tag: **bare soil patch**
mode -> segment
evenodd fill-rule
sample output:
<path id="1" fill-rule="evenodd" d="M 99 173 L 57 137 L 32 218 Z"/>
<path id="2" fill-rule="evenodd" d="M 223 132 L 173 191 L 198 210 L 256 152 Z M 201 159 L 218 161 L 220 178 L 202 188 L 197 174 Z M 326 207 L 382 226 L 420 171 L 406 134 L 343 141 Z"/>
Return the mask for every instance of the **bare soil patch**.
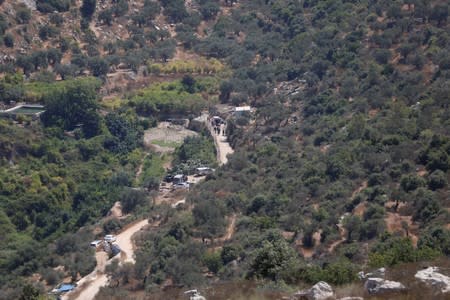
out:
<path id="1" fill-rule="evenodd" d="M 145 131 L 144 138 L 144 142 L 145 146 L 152 148 L 157 152 L 165 153 L 167 152 L 171 152 L 175 150 L 175 144 L 181 144 L 186 137 L 199 135 L 195 131 L 189 130 L 184 127 L 180 125 L 174 125 L 168 122 L 161 122 L 156 128 L 152 128 Z"/>
<path id="2" fill-rule="evenodd" d="M 327 152 L 331 146 L 331 144 L 328 144 L 320 146 L 320 152 L 323 153 L 327 153 Z"/>
<path id="3" fill-rule="evenodd" d="M 351 198 L 353 198 L 364 189 L 367 188 L 368 184 L 368 182 L 367 181 L 363 181 L 359 187 L 353 191 Z"/>
<path id="4" fill-rule="evenodd" d="M 385 219 L 387 231 L 391 233 L 400 233 L 404 236 L 410 237 L 415 248 L 417 246 L 418 238 L 418 225 L 412 221 L 412 216 L 402 216 L 398 213 L 388 212 Z"/>
<path id="5" fill-rule="evenodd" d="M 365 212 L 367 207 L 366 206 L 367 203 L 365 201 L 360 203 L 354 208 L 353 213 L 355 215 L 361 217 L 363 216 Z"/>
<path id="6" fill-rule="evenodd" d="M 122 207 L 120 201 L 116 201 L 113 206 L 110 210 L 108 215 L 109 217 L 118 218 L 118 219 L 123 218 Z"/>

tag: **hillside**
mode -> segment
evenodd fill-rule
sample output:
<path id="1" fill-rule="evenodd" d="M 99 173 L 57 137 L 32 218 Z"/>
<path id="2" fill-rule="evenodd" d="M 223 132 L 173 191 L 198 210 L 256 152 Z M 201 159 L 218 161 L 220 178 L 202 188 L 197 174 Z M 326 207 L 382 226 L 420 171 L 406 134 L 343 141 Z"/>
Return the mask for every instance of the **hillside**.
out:
<path id="1" fill-rule="evenodd" d="M 332 0 L 277 1 L 149 0 L 18 1 L 2 0 L 0 17 L 1 53 L 0 106 L 7 108 L 17 102 L 42 103 L 47 108 L 38 122 L 21 115 L 14 120 L 0 118 L 0 227 L 5 234 L 0 252 L 0 279 L 0 298 L 17 296 L 32 274 L 54 273 L 54 267 L 65 266 L 59 277 L 89 274 L 95 264 L 87 249 L 75 245 L 65 248 L 59 246 L 81 228 L 86 240 L 93 237 L 92 227 L 117 200 L 129 204 L 130 220 L 109 225 L 123 226 L 134 218 L 163 218 L 156 229 L 144 230 L 136 240 L 136 264 L 106 271 L 118 285 L 100 289 L 99 299 L 164 295 L 163 288 L 211 286 L 216 281 L 248 280 L 286 291 L 322 280 L 338 286 L 357 281 L 357 271 L 376 268 L 435 261 L 450 256 L 450 200 L 448 183 L 450 172 L 450 40 L 449 7 L 447 1 L 403 0 L 354 1 Z M 172 156 L 159 154 L 143 144 L 144 131 L 168 119 L 193 119 L 205 111 L 226 118 L 226 138 L 235 151 L 220 168 L 215 164 L 212 138 L 206 128 L 193 128 L 200 136 L 175 145 L 158 140 L 156 146 L 176 148 Z M 184 205 L 175 209 L 151 201 L 168 167 L 181 172 L 208 162 L 218 170 L 189 191 Z M 232 117 L 227 107 L 251 105 L 253 112 Z M 43 259 L 45 251 L 52 253 L 47 260 Z"/>

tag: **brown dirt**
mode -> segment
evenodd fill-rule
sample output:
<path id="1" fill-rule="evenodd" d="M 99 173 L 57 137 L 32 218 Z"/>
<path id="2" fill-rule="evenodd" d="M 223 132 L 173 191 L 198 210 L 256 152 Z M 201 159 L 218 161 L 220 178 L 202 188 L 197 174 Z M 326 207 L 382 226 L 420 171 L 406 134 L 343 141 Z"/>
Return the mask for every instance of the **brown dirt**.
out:
<path id="1" fill-rule="evenodd" d="M 313 234 L 314 246 L 315 247 L 308 248 L 304 247 L 301 243 L 298 245 L 297 245 L 301 253 L 304 258 L 311 258 L 314 254 L 321 243 L 321 236 L 322 230 L 319 230 Z"/>
<path id="2" fill-rule="evenodd" d="M 356 189 L 353 192 L 351 197 L 352 199 L 359 193 L 364 189 L 367 188 L 368 184 L 367 180 L 365 181 L 363 181 L 361 185 Z"/>
<path id="3" fill-rule="evenodd" d="M 417 171 L 417 175 L 421 176 L 422 177 L 426 176 L 428 174 L 427 170 L 424 169 L 422 170 Z"/>
<path id="4" fill-rule="evenodd" d="M 157 205 L 166 204 L 173 205 L 176 203 L 185 199 L 186 194 L 186 190 L 182 189 L 178 189 L 172 190 L 172 188 L 171 184 L 161 185 L 158 195 L 155 200 L 155 204 Z"/>
<path id="5" fill-rule="evenodd" d="M 172 61 L 178 61 L 176 60 L 183 61 L 194 61 L 199 59 L 200 57 L 198 54 L 184 50 L 182 47 L 176 47 L 176 50 L 173 58 Z"/>
<path id="6" fill-rule="evenodd" d="M 116 218 L 123 218 L 122 207 L 120 201 L 116 201 L 112 208 L 110 210 L 108 215 L 111 217 Z"/>
<path id="7" fill-rule="evenodd" d="M 236 224 L 237 216 L 238 215 L 234 214 L 230 217 L 228 217 L 228 225 L 225 233 L 222 237 L 211 239 L 209 239 L 193 238 L 194 241 L 200 242 L 204 242 L 208 245 L 212 245 L 214 247 L 210 248 L 210 249 L 214 251 L 220 250 L 223 246 L 225 242 L 231 240 L 235 233 L 236 229 Z"/>
<path id="8" fill-rule="evenodd" d="M 310 258 L 314 255 L 315 251 L 314 248 L 308 248 L 300 247 L 300 251 L 303 257 L 306 258 Z"/>
<path id="9" fill-rule="evenodd" d="M 393 209 L 395 207 L 396 203 L 396 201 L 389 200 L 391 201 L 387 201 L 384 205 L 386 209 Z M 398 206 L 397 209 L 401 209 L 401 208 L 406 206 L 406 203 L 400 201 Z"/>
<path id="10" fill-rule="evenodd" d="M 431 61 L 428 61 L 423 67 L 422 72 L 424 75 L 424 79 L 425 83 L 430 83 L 434 75 L 439 68 L 436 64 L 435 66 Z"/>
<path id="11" fill-rule="evenodd" d="M 414 247 L 418 246 L 417 245 L 418 237 L 417 232 L 418 234 L 418 225 L 412 222 L 412 216 L 402 216 L 397 213 L 388 212 L 385 219 L 387 231 L 391 233 L 400 233 L 404 236 L 409 236 L 413 243 Z M 403 227 L 403 223 L 406 223 L 408 228 L 408 234 Z"/>
<path id="12" fill-rule="evenodd" d="M 233 236 L 235 232 L 236 226 L 236 221 L 237 217 L 236 214 L 233 214 L 230 219 L 230 221 L 225 234 L 222 238 L 219 239 L 219 241 L 224 242 L 230 240 Z"/>
<path id="13" fill-rule="evenodd" d="M 292 239 L 295 234 L 295 232 L 287 231 L 282 231 L 281 234 L 282 235 L 284 239 L 288 240 Z"/>
<path id="14" fill-rule="evenodd" d="M 206 29 L 210 28 L 210 27 L 206 21 L 201 21 L 201 22 L 197 28 L 197 36 L 200 38 L 205 38 L 207 36 L 206 31 Z"/>
<path id="15" fill-rule="evenodd" d="M 329 246 L 328 251 L 330 253 L 332 253 L 336 248 L 338 246 L 344 242 L 346 241 L 346 231 L 342 224 L 337 224 L 340 235 L 340 240 L 334 242 Z"/>
<path id="16" fill-rule="evenodd" d="M 380 109 L 372 109 L 368 111 L 369 118 L 373 118 L 379 113 Z"/>
<path id="17" fill-rule="evenodd" d="M 363 216 L 367 207 L 366 206 L 367 203 L 365 201 L 360 203 L 354 208 L 353 213 L 355 215 L 361 217 Z"/>
<path id="18" fill-rule="evenodd" d="M 323 153 L 327 153 L 328 151 L 331 146 L 331 144 L 326 144 L 328 145 L 324 145 L 320 147 L 320 152 Z"/>

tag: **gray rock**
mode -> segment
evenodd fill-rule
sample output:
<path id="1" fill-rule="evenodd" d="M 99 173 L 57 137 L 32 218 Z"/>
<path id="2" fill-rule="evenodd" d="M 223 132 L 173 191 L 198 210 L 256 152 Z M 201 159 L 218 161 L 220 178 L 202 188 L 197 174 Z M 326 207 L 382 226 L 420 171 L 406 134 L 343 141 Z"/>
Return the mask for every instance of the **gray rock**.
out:
<path id="1" fill-rule="evenodd" d="M 383 268 L 380 268 L 371 272 L 367 273 L 366 274 L 362 271 L 358 273 L 358 278 L 362 280 L 368 278 L 385 278 L 385 274 L 386 270 L 383 266 Z"/>
<path id="2" fill-rule="evenodd" d="M 339 300 L 364 300 L 364 298 L 362 297 L 346 297 L 338 299 Z"/>
<path id="3" fill-rule="evenodd" d="M 396 292 L 405 290 L 406 288 L 402 283 L 393 281 L 385 280 L 381 278 L 368 278 L 364 286 L 367 291 L 371 294 L 376 294 L 388 292 Z"/>
<path id="4" fill-rule="evenodd" d="M 450 277 L 449 277 L 438 272 L 439 269 L 436 267 L 429 267 L 427 268 L 419 271 L 415 274 L 415 278 L 416 278 L 426 283 L 439 288 L 443 294 L 444 293 L 450 292 Z"/>
<path id="5" fill-rule="evenodd" d="M 320 281 L 308 290 L 299 291 L 290 298 L 293 299 L 305 299 L 305 298 L 309 300 L 319 300 L 334 299 L 334 292 L 331 286 L 327 283 L 323 281 Z"/>

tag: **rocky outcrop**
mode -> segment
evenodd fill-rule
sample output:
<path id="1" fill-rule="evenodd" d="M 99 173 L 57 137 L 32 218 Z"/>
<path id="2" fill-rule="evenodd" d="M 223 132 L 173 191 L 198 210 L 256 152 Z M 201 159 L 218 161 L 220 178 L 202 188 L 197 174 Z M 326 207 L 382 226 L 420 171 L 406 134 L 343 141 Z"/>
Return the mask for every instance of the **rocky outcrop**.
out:
<path id="1" fill-rule="evenodd" d="M 364 298 L 360 297 L 346 297 L 338 299 L 339 300 L 364 300 Z"/>
<path id="2" fill-rule="evenodd" d="M 449 277 L 438 272 L 439 269 L 436 267 L 429 267 L 427 268 L 419 271 L 415 274 L 415 278 L 416 278 L 424 282 L 440 289 L 442 293 L 445 293 L 450 292 L 450 277 Z"/>
<path id="3" fill-rule="evenodd" d="M 364 286 L 367 291 L 371 294 L 377 294 L 389 292 L 397 292 L 405 290 L 406 288 L 402 283 L 393 281 L 385 280 L 381 278 L 368 278 Z"/>
<path id="4" fill-rule="evenodd" d="M 292 300 L 301 299 L 315 300 L 319 300 L 334 299 L 334 292 L 331 286 L 327 283 L 323 281 L 320 281 L 312 287 L 310 289 L 301 291 L 298 292 L 291 297 Z"/>

